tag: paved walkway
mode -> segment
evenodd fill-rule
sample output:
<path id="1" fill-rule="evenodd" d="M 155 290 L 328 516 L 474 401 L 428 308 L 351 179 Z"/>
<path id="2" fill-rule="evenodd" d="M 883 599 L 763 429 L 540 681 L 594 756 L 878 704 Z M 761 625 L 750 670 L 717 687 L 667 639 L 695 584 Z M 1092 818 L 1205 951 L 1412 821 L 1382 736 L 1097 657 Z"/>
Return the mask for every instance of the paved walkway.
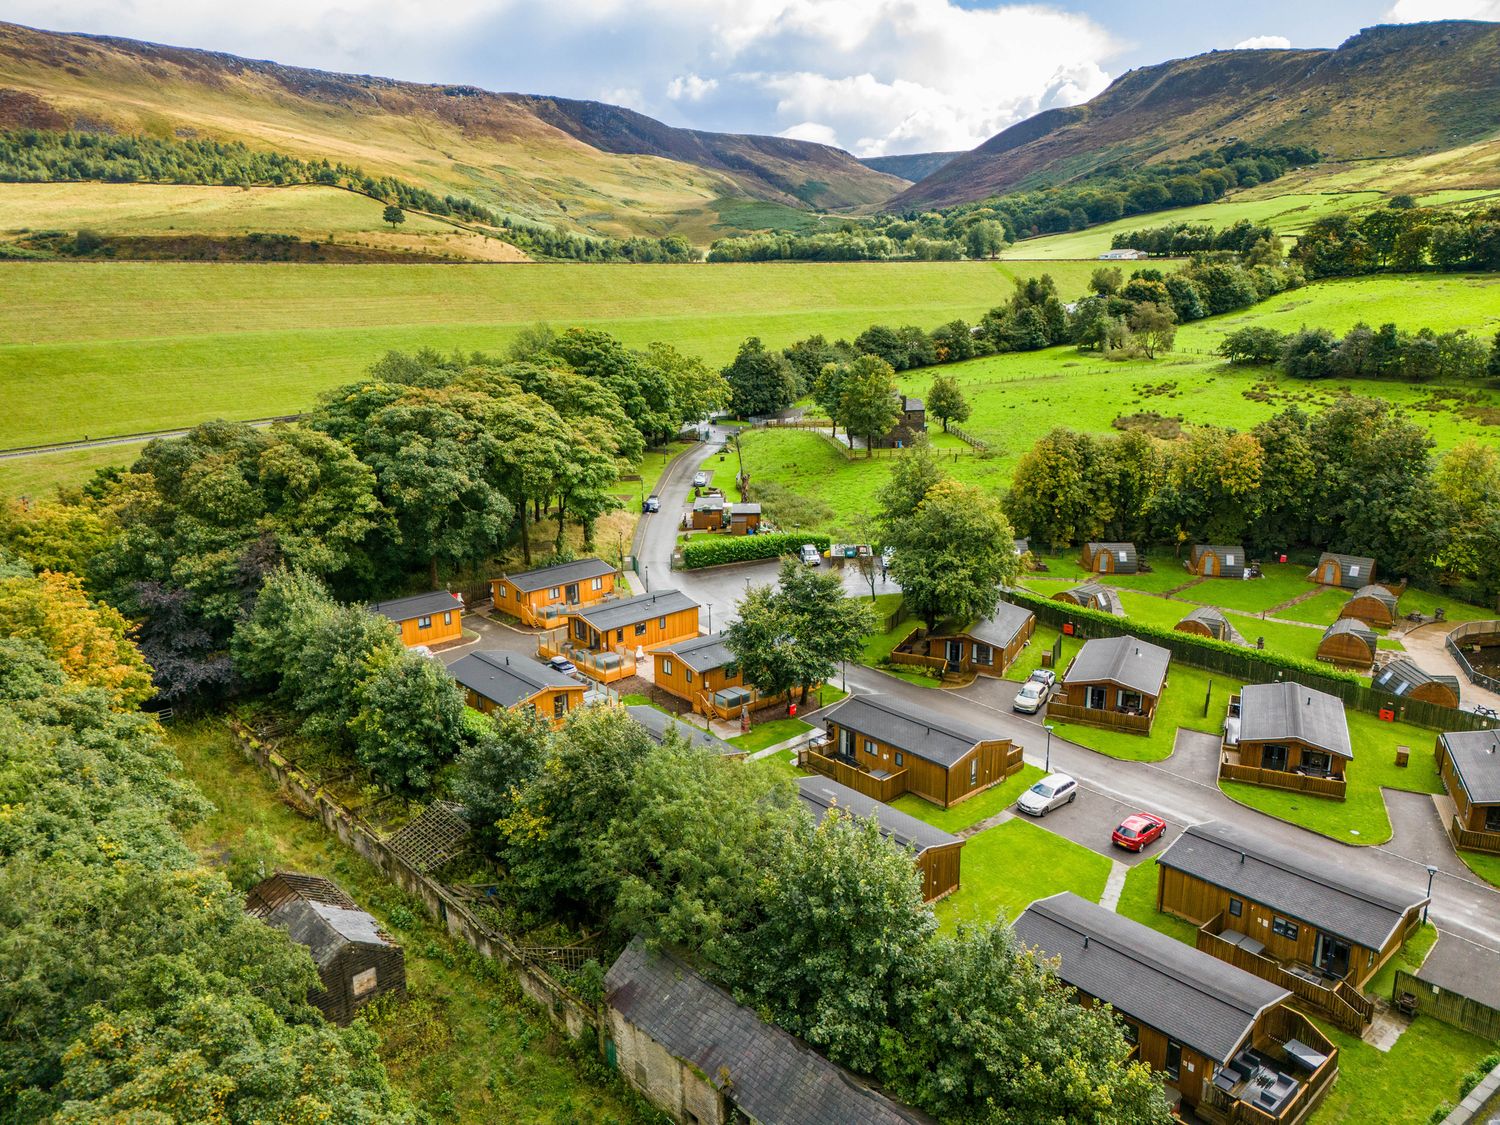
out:
<path id="1" fill-rule="evenodd" d="M 1452 622 L 1424 624 L 1399 635 L 1404 648 L 1418 666 L 1430 673 L 1458 676 L 1460 684 L 1461 703 L 1467 710 L 1478 704 L 1500 711 L 1500 694 L 1480 687 L 1469 681 L 1447 648 L 1445 642 L 1447 635 L 1457 624 Z"/>
<path id="2" fill-rule="evenodd" d="M 1117 859 L 1112 859 L 1111 866 L 1111 871 L 1100 899 L 1100 905 L 1111 911 L 1116 911 L 1125 887 L 1126 877 L 1130 869 L 1126 864 L 1121 862 Z"/>

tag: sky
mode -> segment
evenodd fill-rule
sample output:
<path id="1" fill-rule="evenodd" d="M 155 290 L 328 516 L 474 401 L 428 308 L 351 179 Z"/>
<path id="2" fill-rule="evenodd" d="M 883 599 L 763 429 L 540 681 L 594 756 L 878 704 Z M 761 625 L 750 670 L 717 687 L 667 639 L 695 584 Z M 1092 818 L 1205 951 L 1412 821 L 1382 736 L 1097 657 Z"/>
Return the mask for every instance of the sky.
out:
<path id="1" fill-rule="evenodd" d="M 261 0 L 254 4 L 206 0 L 0 0 L 0 19 L 55 30 L 110 34 L 324 69 L 612 102 L 682 127 L 780 135 L 835 144 L 863 157 L 969 148 L 1038 111 L 1085 102 L 1130 68 L 1215 49 L 1332 47 L 1370 24 L 1452 18 L 1500 19 L 1500 0 L 1261 0 L 1254 4 L 1167 0 L 1066 0 L 1022 4 L 983 0 L 442 0 Z"/>

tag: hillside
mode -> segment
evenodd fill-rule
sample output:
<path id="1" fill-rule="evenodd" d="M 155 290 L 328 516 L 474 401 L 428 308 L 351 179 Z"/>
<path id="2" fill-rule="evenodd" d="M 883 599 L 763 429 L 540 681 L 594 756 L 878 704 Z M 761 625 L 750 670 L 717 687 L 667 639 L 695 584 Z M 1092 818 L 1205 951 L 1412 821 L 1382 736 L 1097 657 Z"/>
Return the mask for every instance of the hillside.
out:
<path id="1" fill-rule="evenodd" d="M 810 142 L 677 129 L 627 109 L 591 102 L 324 72 L 210 52 L 113 38 L 45 32 L 0 22 L 0 129 L 31 127 L 236 141 L 309 159 L 340 161 L 443 193 L 463 194 L 501 213 L 607 235 L 680 233 L 707 242 L 720 219 L 710 204 L 724 198 L 748 198 L 797 207 L 839 208 L 880 202 L 905 183 L 867 167 L 842 150 Z"/>
<path id="2" fill-rule="evenodd" d="M 919 181 L 935 173 L 958 156 L 964 155 L 963 151 L 943 151 L 898 155 L 859 158 L 860 163 L 874 170 L 914 182 Z"/>
<path id="3" fill-rule="evenodd" d="M 1313 145 L 1337 161 L 1428 153 L 1457 148 L 1494 134 L 1500 127 L 1500 25 L 1470 20 L 1368 28 L 1335 49 L 1218 51 L 1130 71 L 1085 105 L 1046 111 L 1008 129 L 952 161 L 889 201 L 888 209 L 943 207 L 1011 190 L 1059 183 L 1116 162 L 1135 164 L 1185 156 L 1236 140 Z"/>

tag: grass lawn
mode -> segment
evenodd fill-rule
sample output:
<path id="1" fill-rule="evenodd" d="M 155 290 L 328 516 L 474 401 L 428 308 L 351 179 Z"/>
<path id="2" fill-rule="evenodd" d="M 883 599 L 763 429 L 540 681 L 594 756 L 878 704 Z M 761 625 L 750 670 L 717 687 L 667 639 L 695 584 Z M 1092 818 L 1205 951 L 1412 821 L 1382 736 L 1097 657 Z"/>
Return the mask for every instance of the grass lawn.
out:
<path id="1" fill-rule="evenodd" d="M 1400 970 L 1416 973 L 1439 936 L 1435 926 L 1430 922 L 1424 924 L 1365 985 L 1364 992 L 1371 997 L 1391 1000 L 1395 973 Z"/>
<path id="2" fill-rule="evenodd" d="M 793 779 L 810 775 L 806 771 L 798 769 L 795 762 L 795 755 L 789 751 L 770 755 L 759 759 L 747 760 L 747 764 L 749 768 L 766 770 L 787 778 Z"/>
<path id="3" fill-rule="evenodd" d="M 916 619 L 908 619 L 898 623 L 890 630 L 872 634 L 866 638 L 860 662 L 871 667 L 879 667 L 886 673 L 918 686 L 935 687 L 939 681 L 916 670 L 897 670 L 891 667 L 882 667 L 888 660 L 893 649 L 921 625 Z M 890 595 L 880 595 L 876 600 L 877 613 L 883 616 L 894 611 L 900 600 L 900 594 Z"/>
<path id="4" fill-rule="evenodd" d="M 1474 874 L 1495 886 L 1500 887 L 1500 856 L 1468 851 L 1457 851 L 1458 855 Z"/>
<path id="5" fill-rule="evenodd" d="M 942 927 L 950 929 L 962 921 L 987 923 L 1002 915 L 1012 921 L 1033 902 L 1068 889 L 1093 902 L 1100 900 L 1111 869 L 1108 858 L 1020 819 L 1013 819 L 968 838 L 962 853 L 961 889 L 936 904 L 935 910 Z"/>
<path id="6" fill-rule="evenodd" d="M 1130 868 L 1126 876 L 1124 889 L 1116 909 L 1117 913 L 1191 946 L 1196 946 L 1197 927 L 1174 916 L 1156 910 L 1158 879 L 1157 859 L 1153 857 Z"/>
<path id="7" fill-rule="evenodd" d="M 580 1120 L 654 1121 L 623 1086 L 583 1051 L 575 1058 L 551 1025 L 522 995 L 513 975 L 499 963 L 486 960 L 432 922 L 418 904 L 387 882 L 379 871 L 313 822 L 295 813 L 260 772 L 238 755 L 221 723 L 208 721 L 170 726 L 166 732 L 188 774 L 216 806 L 216 811 L 188 833 L 189 843 L 211 864 L 235 857 L 263 861 L 267 870 L 280 868 L 324 875 L 337 881 L 405 947 L 408 1001 L 373 1021 L 382 1038 L 380 1054 L 392 1077 L 433 1120 L 573 1122 Z"/>
<path id="8" fill-rule="evenodd" d="M 1043 654 L 1050 651 L 1060 635 L 1058 628 L 1038 624 L 1029 643 L 1006 671 L 1006 679 L 1024 681 L 1034 671 L 1040 668 Z M 1060 656 L 1056 669 L 1060 675 L 1081 646 L 1082 640 L 1076 637 L 1064 636 Z"/>
<path id="9" fill-rule="evenodd" d="M 1337 589 L 1324 589 L 1313 597 L 1296 605 L 1277 611 L 1276 616 L 1297 621 L 1301 621 L 1326 627 L 1338 618 L 1340 612 L 1348 602 L 1352 591 Z"/>
<path id="10" fill-rule="evenodd" d="M 1316 588 L 1306 577 L 1309 568 L 1298 564 L 1265 563 L 1262 567 L 1262 578 L 1249 580 L 1207 579 L 1179 595 L 1186 600 L 1216 606 L 1228 610 L 1238 610 L 1253 614 L 1262 612 Z"/>
<path id="11" fill-rule="evenodd" d="M 1239 691 L 1242 685 L 1222 677 L 1214 678 L 1207 672 L 1173 662 L 1168 674 L 1168 683 L 1159 701 L 1151 733 L 1146 736 L 1062 722 L 1055 723 L 1057 735 L 1115 758 L 1140 761 L 1161 761 L 1172 753 L 1177 727 L 1213 733 L 1220 732 L 1229 695 Z M 1209 698 L 1210 686 L 1213 692 L 1205 714 L 1205 699 Z"/>
<path id="12" fill-rule="evenodd" d="M 113 466 L 128 466 L 136 460 L 145 445 L 132 443 L 61 451 L 40 455 L 0 460 L 0 496 L 43 498 L 52 496 L 58 487 L 75 487 L 85 484 L 98 469 Z"/>
<path id="13" fill-rule="evenodd" d="M 1439 608 L 1444 609 L 1447 619 L 1452 622 L 1493 619 L 1500 616 L 1493 608 L 1486 608 L 1459 601 L 1439 594 L 1413 588 L 1409 588 L 1400 596 L 1399 609 L 1402 614 L 1417 612 L 1430 616 Z"/>
<path id="14" fill-rule="evenodd" d="M 1318 1025 L 1339 1049 L 1339 1076 L 1322 1104 L 1309 1120 L 1314 1125 L 1417 1125 L 1427 1121 L 1439 1101 L 1458 1102 L 1458 1081 L 1495 1047 L 1483 1039 L 1427 1017 L 1418 1017 L 1388 1052 L 1381 1052 L 1371 1045 L 1319 1021 Z"/>
<path id="15" fill-rule="evenodd" d="M 1441 793 L 1442 786 L 1433 755 L 1425 751 L 1435 737 L 1432 731 L 1409 724 L 1382 722 L 1377 716 L 1349 709 L 1345 711 L 1355 758 L 1347 765 L 1347 798 L 1345 802 L 1235 782 L 1220 782 L 1220 788 L 1235 801 L 1265 813 L 1287 820 L 1348 844 L 1371 845 L 1386 842 L 1392 836 L 1381 787 L 1421 793 Z M 1395 766 L 1395 750 L 1399 743 L 1413 748 L 1408 767 Z"/>
<path id="16" fill-rule="evenodd" d="M 893 807 L 947 832 L 955 833 L 983 821 L 1008 808 L 1023 791 L 1043 776 L 1043 771 L 1027 763 L 1016 775 L 972 798 L 946 809 L 940 807 L 911 794 L 905 794 L 893 802 Z"/>
<path id="17" fill-rule="evenodd" d="M 781 718 L 756 724 L 750 732 L 727 739 L 730 744 L 749 753 L 754 753 L 787 740 L 813 728 L 810 724 L 795 718 Z"/>

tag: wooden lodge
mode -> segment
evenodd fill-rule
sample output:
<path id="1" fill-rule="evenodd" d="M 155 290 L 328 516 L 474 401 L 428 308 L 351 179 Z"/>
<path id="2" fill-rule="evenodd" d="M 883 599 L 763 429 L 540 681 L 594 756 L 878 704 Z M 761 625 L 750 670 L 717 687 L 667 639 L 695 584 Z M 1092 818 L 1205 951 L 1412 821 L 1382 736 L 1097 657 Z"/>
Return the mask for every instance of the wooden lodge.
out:
<path id="1" fill-rule="evenodd" d="M 570 713 L 583 706 L 586 690 L 583 683 L 549 666 L 527 656 L 497 651 L 479 651 L 464 656 L 448 667 L 449 673 L 464 691 L 467 705 L 481 712 L 529 710 L 550 722 L 554 728 L 560 728 Z"/>
<path id="2" fill-rule="evenodd" d="M 948 808 L 1006 779 L 1022 768 L 1022 748 L 1008 739 L 992 737 L 977 723 L 953 719 L 922 707 L 883 696 L 850 696 L 827 713 L 825 739 L 799 750 L 799 765 L 850 786 L 865 795 L 888 803 L 907 791 L 940 807 Z"/>
<path id="3" fill-rule="evenodd" d="M 777 701 L 762 698 L 754 688 L 746 685 L 720 633 L 696 635 L 655 650 L 652 654 L 654 684 L 661 690 L 689 704 L 694 712 L 723 719 L 737 718 L 745 707 L 755 708 Z"/>
<path id="4" fill-rule="evenodd" d="M 249 890 L 245 906 L 247 913 L 287 932 L 293 941 L 309 949 L 322 986 L 308 997 L 329 1021 L 346 1027 L 361 1008 L 383 994 L 405 995 L 404 951 L 336 884 L 323 877 L 279 871 Z"/>
<path id="5" fill-rule="evenodd" d="M 851 816 L 875 821 L 882 836 L 897 846 L 912 853 L 915 864 L 921 876 L 924 900 L 933 901 L 957 890 L 960 884 L 961 853 L 963 840 L 826 776 L 799 777 L 797 784 L 801 801 L 819 821 L 832 810 L 837 809 Z"/>
<path id="6" fill-rule="evenodd" d="M 898 416 L 897 421 L 887 433 L 874 439 L 873 447 L 877 449 L 896 448 L 904 448 L 910 446 L 919 434 L 926 433 L 925 403 L 920 399 L 902 394 L 897 394 L 897 406 Z"/>
<path id="7" fill-rule="evenodd" d="M 1378 644 L 1378 637 L 1368 625 L 1356 618 L 1342 617 L 1333 622 L 1324 632 L 1316 651 L 1317 660 L 1355 668 L 1369 668 L 1374 662 Z"/>
<path id="8" fill-rule="evenodd" d="M 1435 749 L 1436 761 L 1446 789 L 1456 807 L 1448 828 L 1456 847 L 1500 854 L 1500 732 L 1490 730 L 1442 733 L 1437 739 Z"/>
<path id="9" fill-rule="evenodd" d="M 1340 800 L 1346 797 L 1345 769 L 1353 754 L 1343 702 L 1329 694 L 1289 681 L 1245 685 L 1240 694 L 1230 697 L 1221 750 L 1218 778 L 1315 794 Z"/>
<path id="10" fill-rule="evenodd" d="M 1134 543 L 1117 543 L 1089 542 L 1084 544 L 1081 554 L 1081 567 L 1090 573 L 1127 575 L 1137 573 L 1140 566 Z"/>
<path id="11" fill-rule="evenodd" d="M 1192 547 L 1189 559 L 1185 561 L 1185 567 L 1191 573 L 1201 577 L 1244 578 L 1248 570 L 1248 559 L 1243 545 L 1232 546 L 1197 544 Z"/>
<path id="12" fill-rule="evenodd" d="M 1030 610 L 1002 601 L 990 617 L 974 622 L 962 630 L 940 629 L 930 634 L 915 633 L 891 652 L 891 663 L 925 667 L 943 674 L 969 673 L 1002 678 L 1006 670 L 1021 652 L 1035 631 L 1036 617 Z"/>
<path id="13" fill-rule="evenodd" d="M 744 756 L 744 751 L 679 717 L 645 704 L 627 705 L 626 710 L 630 716 L 658 744 L 662 743 L 671 735 L 681 738 L 690 745 L 724 757 L 739 758 Z"/>
<path id="14" fill-rule="evenodd" d="M 1308 575 L 1309 580 L 1322 585 L 1357 590 L 1373 582 L 1376 568 L 1375 559 L 1368 557 L 1347 555 L 1324 551 L 1320 556 L 1316 565 Z"/>
<path id="15" fill-rule="evenodd" d="M 1428 673 L 1416 665 L 1407 657 L 1402 656 L 1391 660 L 1378 670 L 1372 680 L 1372 688 L 1377 691 L 1387 693 L 1403 700 L 1411 699 L 1456 709 L 1460 706 L 1461 685 L 1457 676 Z"/>
<path id="16" fill-rule="evenodd" d="M 760 503 L 739 503 L 728 506 L 728 527 L 731 534 L 736 535 L 754 534 L 761 527 L 762 511 Z"/>
<path id="17" fill-rule="evenodd" d="M 1081 1003 L 1109 1003 L 1124 1022 L 1137 1057 L 1161 1076 L 1174 1109 L 1184 1106 L 1210 1125 L 1301 1123 L 1323 1097 L 1337 1074 L 1337 1048 L 1311 1021 L 1290 1006 L 1290 991 L 1068 891 L 1034 902 L 1013 924 L 1017 939 L 1054 964 L 1057 977 L 1077 991 Z"/>
<path id="18" fill-rule="evenodd" d="M 1086 640 L 1061 678 L 1059 691 L 1048 705 L 1048 716 L 1052 719 L 1143 734 L 1149 734 L 1159 698 L 1166 684 L 1171 654 L 1167 649 L 1128 635 Z"/>
<path id="19" fill-rule="evenodd" d="M 718 493 L 712 493 L 695 499 L 686 525 L 694 530 L 719 531 L 725 527 L 728 519 L 728 510 L 724 497 Z"/>
<path id="20" fill-rule="evenodd" d="M 585 558 L 490 580 L 492 599 L 496 609 L 519 619 L 524 625 L 548 628 L 558 625 L 568 608 L 593 604 L 616 597 L 617 573 L 616 567 L 597 558 Z"/>
<path id="21" fill-rule="evenodd" d="M 1358 619 L 1372 626 L 1387 627 L 1394 625 L 1399 614 L 1397 596 L 1383 585 L 1371 584 L 1362 587 L 1354 593 L 1340 610 L 1339 617 Z"/>
<path id="22" fill-rule="evenodd" d="M 1229 620 L 1223 611 L 1215 607 L 1203 606 L 1193 610 L 1174 626 L 1174 630 L 1193 635 L 1244 646 L 1248 643 Z"/>
<path id="23" fill-rule="evenodd" d="M 461 639 L 464 604 L 460 596 L 444 591 L 434 591 L 405 598 L 374 603 L 368 606 L 369 611 L 387 618 L 397 625 L 403 645 L 408 647 L 441 645 Z"/>
<path id="24" fill-rule="evenodd" d="M 698 636 L 699 604 L 678 590 L 666 589 L 582 607 L 570 607 L 564 615 L 565 624 L 539 635 L 538 654 L 544 658 L 563 654 L 588 676 L 608 684 L 635 674 L 637 654 Z"/>
<path id="25" fill-rule="evenodd" d="M 1373 1005 L 1360 991 L 1418 927 L 1427 900 L 1423 878 L 1414 874 L 1408 886 L 1362 876 L 1354 880 L 1343 874 L 1336 858 L 1322 851 L 1271 843 L 1265 835 L 1218 821 L 1190 826 L 1158 859 L 1157 908 L 1201 927 L 1197 947 L 1294 992 L 1298 1003 L 1357 1035 L 1373 1016 Z"/>
<path id="26" fill-rule="evenodd" d="M 1124 618 L 1125 612 L 1117 594 L 1113 588 L 1094 582 L 1086 582 L 1053 595 L 1051 599 Z"/>

